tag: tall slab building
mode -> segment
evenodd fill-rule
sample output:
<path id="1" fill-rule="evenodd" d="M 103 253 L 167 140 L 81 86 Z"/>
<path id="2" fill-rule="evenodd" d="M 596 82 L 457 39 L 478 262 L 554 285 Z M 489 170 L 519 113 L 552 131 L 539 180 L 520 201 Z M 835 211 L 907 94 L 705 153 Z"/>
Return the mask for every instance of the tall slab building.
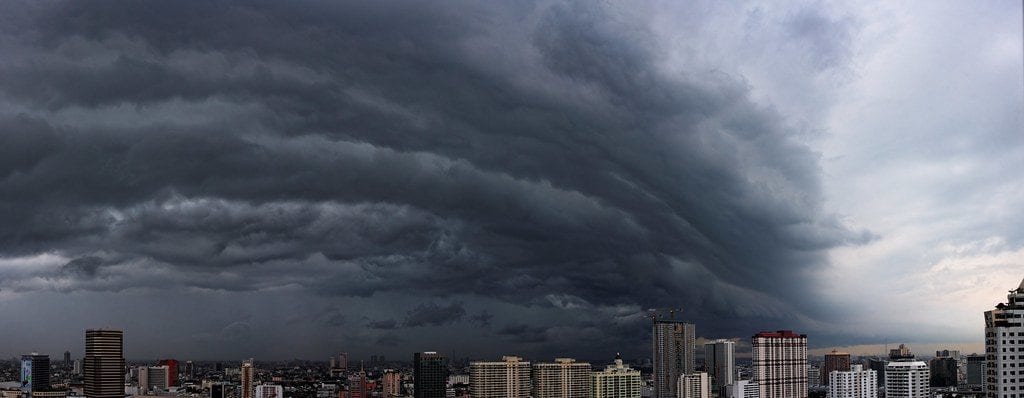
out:
<path id="1" fill-rule="evenodd" d="M 578 362 L 570 358 L 556 358 L 553 363 L 532 363 L 532 398 L 589 398 L 591 393 L 591 382 L 590 378 L 591 364 L 584 362 Z"/>
<path id="2" fill-rule="evenodd" d="M 656 319 L 653 326 L 652 338 L 653 346 L 654 385 L 653 398 L 677 398 L 678 381 L 680 376 L 693 373 L 695 368 L 695 325 L 683 321 Z"/>
<path id="3" fill-rule="evenodd" d="M 642 394 L 642 383 L 641 372 L 630 367 L 624 364 L 621 356 L 617 354 L 613 364 L 606 367 L 603 371 L 591 373 L 591 398 L 640 398 Z"/>
<path id="4" fill-rule="evenodd" d="M 833 350 L 830 352 L 825 354 L 823 366 L 820 376 L 821 378 L 821 385 L 829 385 L 832 372 L 837 371 L 845 372 L 851 370 L 851 357 L 849 353 Z"/>
<path id="5" fill-rule="evenodd" d="M 753 380 L 758 383 L 760 391 L 760 398 L 804 398 L 808 397 L 807 358 L 807 336 L 803 334 L 797 334 L 787 330 L 782 330 L 775 332 L 760 332 L 752 337 L 752 351 Z"/>
<path id="6" fill-rule="evenodd" d="M 886 398 L 930 398 L 929 381 L 929 365 L 922 361 L 894 361 L 886 365 L 885 378 L 885 394 Z"/>
<path id="7" fill-rule="evenodd" d="M 445 356 L 436 352 L 430 351 L 415 353 L 413 360 L 414 398 L 446 398 L 446 392 L 448 373 L 448 358 Z"/>
<path id="8" fill-rule="evenodd" d="M 724 391 L 725 387 L 734 383 L 735 367 L 735 343 L 727 340 L 716 340 L 704 344 L 705 360 L 705 365 L 710 377 L 711 387 L 711 391 L 719 396 L 724 396 Z"/>
<path id="9" fill-rule="evenodd" d="M 829 380 L 826 398 L 877 398 L 878 394 L 877 383 L 877 372 L 870 369 L 864 369 L 862 365 L 852 365 L 850 371 L 834 371 L 829 373 Z"/>
<path id="10" fill-rule="evenodd" d="M 471 362 L 470 367 L 470 397 L 475 398 L 529 398 L 531 391 L 530 387 L 531 369 L 530 362 L 524 361 L 521 357 L 509 356 L 504 356 L 501 361 L 487 362 Z"/>
<path id="11" fill-rule="evenodd" d="M 985 321 L 986 355 L 985 370 L 985 390 L 987 398 L 1015 398 L 1024 397 L 1024 377 L 1019 374 L 1024 366 L 1024 328 L 1021 323 L 1024 319 L 1024 280 L 1016 289 L 1010 290 L 1005 303 L 999 303 L 995 308 L 984 313 Z"/>
<path id="12" fill-rule="evenodd" d="M 85 353 L 83 364 L 84 394 L 88 398 L 124 398 L 125 392 L 124 386 L 125 362 L 123 355 L 123 331 L 119 330 L 97 329 L 86 330 Z"/>

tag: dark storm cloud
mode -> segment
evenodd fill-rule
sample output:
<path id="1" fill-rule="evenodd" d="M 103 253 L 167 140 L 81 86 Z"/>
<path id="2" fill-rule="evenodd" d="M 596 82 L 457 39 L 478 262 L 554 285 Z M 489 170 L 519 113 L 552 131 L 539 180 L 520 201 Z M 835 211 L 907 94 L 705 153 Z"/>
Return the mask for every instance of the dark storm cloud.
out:
<path id="1" fill-rule="evenodd" d="M 0 243 L 4 256 L 21 259 L 56 252 L 67 264 L 11 272 L 0 289 L 60 291 L 182 287 L 230 291 L 300 287 L 320 296 L 365 297 L 392 291 L 420 299 L 400 323 L 407 327 L 433 327 L 467 322 L 486 327 L 494 317 L 503 318 L 496 334 L 520 342 L 560 344 L 551 325 L 526 326 L 526 315 L 476 309 L 472 316 L 462 302 L 434 298 L 481 297 L 552 315 L 548 323 L 586 327 L 589 340 L 641 346 L 643 308 L 681 306 L 711 334 L 746 335 L 754 318 L 772 326 L 828 317 L 828 307 L 805 288 L 811 272 L 827 263 L 822 250 L 871 239 L 869 233 L 851 231 L 822 209 L 817 156 L 793 138 L 779 116 L 750 102 L 745 84 L 718 73 L 668 77 L 658 69 L 657 51 L 643 44 L 646 32 L 632 21 L 612 18 L 592 4 L 568 5 L 418 4 L 164 3 L 20 5 L 5 28 L 0 51 L 15 55 L 0 62 L 0 93 L 9 110 L 0 117 L 5 143 L 0 149 Z M 346 323 L 343 310 L 312 318 L 329 328 Z M 827 28 L 809 16 L 794 22 L 799 32 Z M 369 327 L 389 330 L 398 322 L 381 315 Z M 394 346 L 408 340 L 387 333 L 377 343 Z M 40 283 L 18 284 L 30 276 Z"/>

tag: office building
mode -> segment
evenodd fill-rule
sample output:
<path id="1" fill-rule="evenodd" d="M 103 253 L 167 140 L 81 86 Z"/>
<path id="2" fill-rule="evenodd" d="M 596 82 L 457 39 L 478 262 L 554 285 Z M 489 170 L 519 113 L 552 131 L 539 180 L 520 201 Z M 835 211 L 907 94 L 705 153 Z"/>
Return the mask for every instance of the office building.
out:
<path id="1" fill-rule="evenodd" d="M 348 355 L 345 351 L 341 353 L 339 353 L 338 358 L 337 369 L 343 373 L 348 371 Z"/>
<path id="2" fill-rule="evenodd" d="M 875 370 L 877 377 L 877 387 L 883 386 L 884 382 L 885 367 L 889 361 L 878 357 L 871 357 L 864 360 L 864 364 L 866 369 Z"/>
<path id="3" fill-rule="evenodd" d="M 283 398 L 283 388 L 281 385 L 267 384 L 262 384 L 255 387 L 255 398 Z"/>
<path id="4" fill-rule="evenodd" d="M 158 361 L 158 366 L 166 366 L 168 369 L 168 375 L 167 386 L 178 386 L 178 361 L 174 359 L 163 359 Z"/>
<path id="5" fill-rule="evenodd" d="M 501 361 L 487 362 L 470 362 L 470 397 L 475 398 L 528 398 L 530 394 L 530 363 L 514 356 L 504 356 Z"/>
<path id="6" fill-rule="evenodd" d="M 895 361 L 913 361 L 915 358 L 915 356 L 905 344 L 899 344 L 898 348 L 891 349 L 889 355 L 890 360 Z"/>
<path id="7" fill-rule="evenodd" d="M 569 358 L 556 358 L 554 362 L 548 363 L 541 362 L 532 364 L 532 398 L 590 398 L 591 386 L 590 374 L 591 368 L 590 363 L 578 362 Z"/>
<path id="8" fill-rule="evenodd" d="M 886 365 L 885 382 L 885 393 L 886 398 L 930 398 L 929 391 L 929 372 L 928 365 L 921 361 L 893 361 Z"/>
<path id="9" fill-rule="evenodd" d="M 806 398 L 808 389 L 807 371 L 808 367 L 807 354 L 807 336 L 803 334 L 797 334 L 787 329 L 775 332 L 760 332 L 752 337 L 752 356 L 753 380 L 759 384 L 760 398 Z"/>
<path id="10" fill-rule="evenodd" d="M 653 348 L 653 373 L 654 393 L 653 398 L 677 398 L 677 385 L 679 376 L 693 373 L 695 368 L 695 328 L 693 324 L 673 320 L 655 319 L 653 326 L 652 338 Z"/>
<path id="11" fill-rule="evenodd" d="M 726 398 L 760 398 L 760 390 L 758 385 L 756 382 L 749 380 L 736 380 L 734 383 L 726 387 Z"/>
<path id="12" fill-rule="evenodd" d="M 608 366 L 602 371 L 591 373 L 591 398 L 640 398 L 642 385 L 641 372 L 630 367 L 624 364 L 621 356 L 617 354 L 613 364 Z"/>
<path id="13" fill-rule="evenodd" d="M 694 373 L 681 375 L 679 379 L 677 388 L 678 394 L 677 398 L 711 398 L 710 391 L 711 386 L 710 381 L 709 374 L 705 372 L 698 372 Z"/>
<path id="14" fill-rule="evenodd" d="M 30 395 L 35 391 L 45 391 L 50 389 L 50 363 L 48 355 L 41 355 L 37 353 L 33 353 L 28 355 L 22 355 L 21 360 L 21 390 Z"/>
<path id="15" fill-rule="evenodd" d="M 808 365 L 807 369 L 808 381 L 808 385 L 811 387 L 815 387 L 820 386 L 821 382 L 821 369 L 813 365 Z"/>
<path id="16" fill-rule="evenodd" d="M 119 330 L 95 329 L 86 330 L 85 349 L 85 355 L 83 361 L 83 371 L 84 393 L 87 398 L 124 398 L 125 392 L 124 386 L 125 378 L 125 362 L 123 356 L 123 332 Z"/>
<path id="17" fill-rule="evenodd" d="M 446 384 L 449 370 L 447 357 L 436 352 L 423 352 L 414 354 L 413 368 L 414 386 L 414 398 L 445 398 L 446 394 Z"/>
<path id="18" fill-rule="evenodd" d="M 210 385 L 210 393 L 209 398 L 227 398 L 227 386 L 222 382 L 215 382 Z"/>
<path id="19" fill-rule="evenodd" d="M 959 350 L 951 350 L 945 349 L 943 350 L 937 350 L 935 357 L 942 357 L 951 358 L 959 360 L 961 356 Z"/>
<path id="20" fill-rule="evenodd" d="M 1005 303 L 999 303 L 994 309 L 985 312 L 986 361 L 986 383 L 985 390 L 988 398 L 1015 398 L 1024 396 L 1024 377 L 1019 376 L 1024 349 L 1024 327 L 1022 327 L 1022 317 L 1024 317 L 1024 280 L 1016 289 L 1010 290 Z"/>
<path id="21" fill-rule="evenodd" d="M 253 398 L 254 390 L 254 360 L 250 358 L 249 360 L 243 362 L 240 369 L 240 391 L 239 396 L 242 398 Z"/>
<path id="22" fill-rule="evenodd" d="M 711 380 L 712 392 L 719 396 L 723 395 L 725 386 L 729 385 L 734 383 L 735 371 L 735 343 L 727 340 L 718 340 L 705 343 L 704 347 L 705 359 L 705 366 Z"/>
<path id="23" fill-rule="evenodd" d="M 836 350 L 832 350 L 830 353 L 826 353 L 820 377 L 821 377 L 821 385 L 828 385 L 829 383 L 831 372 L 836 371 L 850 371 L 851 367 L 850 354 L 845 352 L 840 352 Z"/>
<path id="24" fill-rule="evenodd" d="M 985 384 L 986 363 L 986 359 L 985 355 L 971 354 L 966 357 L 966 384 L 969 386 L 981 386 Z"/>
<path id="25" fill-rule="evenodd" d="M 878 394 L 877 381 L 877 372 L 873 370 L 863 368 L 863 365 L 858 364 L 851 365 L 851 369 L 847 371 L 833 371 L 829 373 L 829 378 L 827 394 L 827 398 L 877 398 Z"/>
<path id="26" fill-rule="evenodd" d="M 940 357 L 929 360 L 930 378 L 930 387 L 954 387 L 958 385 L 958 360 L 948 357 Z"/>
<path id="27" fill-rule="evenodd" d="M 167 390 L 169 387 L 170 374 L 168 366 L 144 366 L 137 369 L 140 392 L 146 393 L 151 390 Z"/>

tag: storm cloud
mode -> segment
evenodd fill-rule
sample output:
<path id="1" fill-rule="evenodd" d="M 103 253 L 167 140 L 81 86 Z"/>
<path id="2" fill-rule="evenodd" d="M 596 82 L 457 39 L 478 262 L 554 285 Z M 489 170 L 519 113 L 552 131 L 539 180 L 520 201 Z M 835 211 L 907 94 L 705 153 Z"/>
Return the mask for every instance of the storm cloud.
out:
<path id="1" fill-rule="evenodd" d="M 748 80 L 703 64 L 679 74 L 665 68 L 666 57 L 643 20 L 605 3 L 395 3 L 359 2 L 20 3 L 10 5 L 0 24 L 0 135 L 0 291 L 10 296 L 90 294 L 99 306 L 115 294 L 247 297 L 255 305 L 286 300 L 298 313 L 286 327 L 344 332 L 342 340 L 310 343 L 303 355 L 374 343 L 405 353 L 437 346 L 456 347 L 460 336 L 480 335 L 535 354 L 605 355 L 608 348 L 640 355 L 647 345 L 646 309 L 681 307 L 706 338 L 746 336 L 760 329 L 790 328 L 814 331 L 838 316 L 814 288 L 816 274 L 829 267 L 829 249 L 867 244 L 879 236 L 851 225 L 824 205 L 820 155 L 805 142 L 807 132 L 775 108 L 754 100 Z M 856 22 L 805 10 L 786 18 L 788 33 L 818 54 L 811 69 L 834 72 L 849 60 Z M 247 318 L 211 331 L 180 321 L 181 333 L 244 336 L 257 348 L 262 327 Z M 237 346 L 213 355 L 243 355 Z"/>

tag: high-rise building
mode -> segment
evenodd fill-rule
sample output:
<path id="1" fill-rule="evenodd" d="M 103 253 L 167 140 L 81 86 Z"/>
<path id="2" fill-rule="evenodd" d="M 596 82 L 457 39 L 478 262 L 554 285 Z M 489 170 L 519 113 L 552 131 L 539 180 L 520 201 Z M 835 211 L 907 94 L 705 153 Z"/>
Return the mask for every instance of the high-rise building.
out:
<path id="1" fill-rule="evenodd" d="M 808 385 L 810 387 L 815 387 L 820 386 L 821 380 L 821 369 L 813 365 L 808 365 L 807 369 Z"/>
<path id="2" fill-rule="evenodd" d="M 760 398 L 806 398 L 808 389 L 807 370 L 807 336 L 803 334 L 797 334 L 787 330 L 782 330 L 775 332 L 760 332 L 752 337 L 752 354 L 753 380 L 758 383 L 760 391 Z"/>
<path id="3" fill-rule="evenodd" d="M 929 371 L 928 366 L 925 362 L 919 361 L 893 361 L 886 365 L 885 380 L 885 394 L 886 398 L 930 398 L 929 385 Z"/>
<path id="4" fill-rule="evenodd" d="M 174 359 L 163 359 L 158 362 L 158 366 L 166 366 L 168 369 L 168 378 L 167 382 L 168 386 L 178 386 L 178 361 Z"/>
<path id="5" fill-rule="evenodd" d="M 678 394 L 677 398 L 711 398 L 710 389 L 711 387 L 709 375 L 705 372 L 697 372 L 695 373 L 680 375 L 677 388 Z"/>
<path id="6" fill-rule="evenodd" d="M 150 390 L 166 390 L 169 386 L 170 374 L 168 366 L 142 366 L 137 369 L 139 385 L 140 390 L 144 393 Z"/>
<path id="7" fill-rule="evenodd" d="M 188 360 L 185 364 L 185 369 L 184 373 L 187 380 L 191 381 L 195 380 L 195 366 L 193 362 L 194 361 Z"/>
<path id="8" fill-rule="evenodd" d="M 959 360 L 961 356 L 959 350 L 951 350 L 945 349 L 943 350 L 937 350 L 935 357 L 945 357 L 954 359 Z"/>
<path id="9" fill-rule="evenodd" d="M 125 364 L 123 356 L 123 330 L 91 329 L 86 331 L 85 338 L 85 354 L 83 362 L 84 384 L 84 393 L 87 398 L 124 398 Z"/>
<path id="10" fill-rule="evenodd" d="M 590 371 L 591 367 L 589 363 L 579 362 L 569 358 L 556 358 L 553 363 L 533 363 L 532 368 L 532 398 L 589 398 L 591 391 Z"/>
<path id="11" fill-rule="evenodd" d="M 339 353 L 338 360 L 337 369 L 339 369 L 343 373 L 348 371 L 348 354 L 345 352 Z"/>
<path id="12" fill-rule="evenodd" d="M 878 393 L 877 384 L 877 372 L 869 369 L 865 370 L 861 364 L 851 365 L 851 369 L 847 371 L 833 371 L 829 373 L 829 380 L 827 394 L 827 398 L 877 398 Z"/>
<path id="13" fill-rule="evenodd" d="M 414 384 L 414 398 L 445 398 L 446 394 L 446 386 L 448 374 L 448 358 L 445 356 L 436 352 L 421 352 L 414 354 L 413 368 Z"/>
<path id="14" fill-rule="evenodd" d="M 829 385 L 830 375 L 832 371 L 849 371 L 851 363 L 850 358 L 850 354 L 845 352 L 840 352 L 836 350 L 832 350 L 830 353 L 826 353 L 821 374 L 821 385 Z"/>
<path id="15" fill-rule="evenodd" d="M 705 343 L 704 347 L 705 357 L 705 366 L 711 379 L 712 391 L 719 396 L 723 395 L 725 386 L 733 384 L 735 375 L 735 361 L 734 357 L 735 343 L 727 340 L 718 340 Z"/>
<path id="16" fill-rule="evenodd" d="M 253 398 L 254 390 L 254 360 L 250 358 L 249 360 L 243 361 L 240 370 L 240 392 L 239 396 L 242 398 Z"/>
<path id="17" fill-rule="evenodd" d="M 1022 327 L 1022 318 L 1024 318 L 1024 280 L 1017 288 L 1009 291 L 1006 303 L 998 303 L 994 309 L 985 312 L 986 361 L 986 383 L 985 390 L 988 398 L 1012 398 L 1024 396 L 1024 377 L 1014 373 L 1020 373 L 1019 366 L 1024 350 L 1024 327 Z"/>
<path id="18" fill-rule="evenodd" d="M 726 387 L 726 398 L 760 398 L 760 390 L 758 384 L 750 380 L 736 380 L 734 383 Z"/>
<path id="19" fill-rule="evenodd" d="M 369 390 L 365 370 L 361 369 L 358 372 L 348 377 L 348 398 L 369 398 Z"/>
<path id="20" fill-rule="evenodd" d="M 966 384 L 969 386 L 981 386 L 985 384 L 985 369 L 986 359 L 985 355 L 971 354 L 966 357 Z"/>
<path id="21" fill-rule="evenodd" d="M 694 325 L 683 321 L 656 319 L 653 325 L 652 341 L 653 345 L 654 391 L 653 398 L 677 398 L 677 385 L 679 376 L 693 373 L 695 368 L 695 329 Z"/>
<path id="22" fill-rule="evenodd" d="M 914 360 L 915 356 L 905 344 L 899 344 L 898 348 L 891 349 L 889 354 L 890 360 L 895 361 L 910 361 Z"/>
<path id="23" fill-rule="evenodd" d="M 383 372 L 382 379 L 382 392 L 383 398 L 393 398 L 401 395 L 402 374 L 397 371 L 392 369 L 387 369 Z"/>
<path id="24" fill-rule="evenodd" d="M 884 383 L 885 366 L 889 362 L 884 359 L 877 357 L 871 357 L 864 360 L 864 362 L 866 369 L 874 370 L 877 375 L 877 386 L 881 387 Z"/>
<path id="25" fill-rule="evenodd" d="M 47 391 L 50 387 L 50 365 L 49 356 L 36 353 L 21 356 L 21 389 L 29 395 L 35 391 Z"/>
<path id="26" fill-rule="evenodd" d="M 470 397 L 475 398 L 528 398 L 530 394 L 530 362 L 526 361 L 519 357 L 511 356 L 504 356 L 501 361 L 487 362 L 470 362 Z"/>
<path id="27" fill-rule="evenodd" d="M 591 398 L 640 398 L 642 385 L 641 372 L 625 365 L 620 355 L 617 354 L 613 364 L 606 367 L 603 371 L 591 373 Z"/>
<path id="28" fill-rule="evenodd" d="M 255 398 L 283 398 L 283 388 L 281 385 L 267 384 L 262 384 L 255 387 Z"/>
<path id="29" fill-rule="evenodd" d="M 68 371 L 72 369 L 72 362 L 71 355 L 70 351 L 65 351 L 63 356 L 63 360 L 62 367 L 65 371 Z"/>
<path id="30" fill-rule="evenodd" d="M 948 357 L 940 357 L 929 360 L 930 378 L 930 387 L 953 387 L 958 385 L 958 360 Z"/>

